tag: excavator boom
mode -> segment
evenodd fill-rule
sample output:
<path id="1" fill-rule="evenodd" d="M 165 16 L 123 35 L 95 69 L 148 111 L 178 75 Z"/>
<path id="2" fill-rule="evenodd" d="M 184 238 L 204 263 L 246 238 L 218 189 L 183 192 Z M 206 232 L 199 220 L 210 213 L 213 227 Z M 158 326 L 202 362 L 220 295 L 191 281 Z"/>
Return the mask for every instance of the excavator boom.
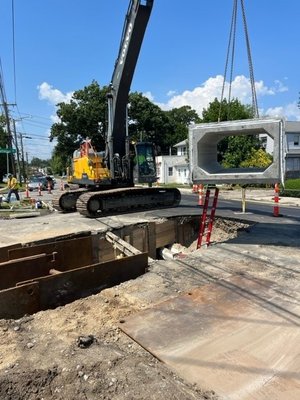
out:
<path id="1" fill-rule="evenodd" d="M 153 5 L 153 0 L 144 1 L 138 0 L 131 0 L 126 15 L 118 54 L 111 80 L 110 87 L 110 92 L 108 96 L 108 106 L 109 114 L 108 133 L 107 137 L 108 143 L 108 149 L 110 156 L 110 165 L 113 165 L 112 160 L 113 154 L 118 153 L 121 159 L 126 154 L 126 137 L 127 107 L 130 88 L 141 47 L 146 29 L 151 13 Z"/>

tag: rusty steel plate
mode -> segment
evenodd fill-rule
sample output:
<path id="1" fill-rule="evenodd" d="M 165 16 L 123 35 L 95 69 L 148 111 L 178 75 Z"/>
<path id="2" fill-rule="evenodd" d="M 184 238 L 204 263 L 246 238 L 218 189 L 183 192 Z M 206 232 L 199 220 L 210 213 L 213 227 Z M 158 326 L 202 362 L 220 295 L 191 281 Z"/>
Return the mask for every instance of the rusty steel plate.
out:
<path id="1" fill-rule="evenodd" d="M 23 317 L 26 314 L 32 314 L 38 312 L 40 309 L 40 297 L 39 286 L 38 282 L 32 282 L 20 286 L 7 289 L 4 290 L 0 290 L 0 318 L 9 319 L 15 319 Z"/>
<path id="2" fill-rule="evenodd" d="M 124 323 L 120 325 L 123 331 L 159 359 L 168 365 L 186 380 L 202 388 L 213 390 L 224 399 L 237 400 L 251 399 L 260 400 L 300 400 L 300 302 L 295 298 L 291 302 L 291 295 L 277 290 L 268 281 L 235 277 L 225 281 L 220 281 L 195 289 L 189 293 L 159 304 L 149 309 L 127 318 Z"/>

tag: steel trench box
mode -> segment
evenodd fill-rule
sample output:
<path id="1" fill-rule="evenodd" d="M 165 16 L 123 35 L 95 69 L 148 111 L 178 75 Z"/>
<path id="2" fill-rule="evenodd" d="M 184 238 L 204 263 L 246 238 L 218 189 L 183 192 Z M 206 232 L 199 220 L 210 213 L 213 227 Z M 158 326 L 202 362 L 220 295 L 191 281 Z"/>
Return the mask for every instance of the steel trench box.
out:
<path id="1" fill-rule="evenodd" d="M 183 244 L 190 241 L 198 230 L 199 216 L 185 216 L 174 219 L 167 219 L 163 221 L 138 224 L 125 227 L 115 231 L 116 235 L 135 248 L 137 253 L 129 252 L 126 258 L 117 259 L 119 255 L 124 253 L 119 250 L 102 235 L 88 232 L 60 237 L 60 236 L 36 242 L 10 245 L 0 249 L 0 318 L 19 318 L 23 315 L 32 313 L 65 304 L 81 297 L 98 292 L 103 288 L 113 286 L 129 279 L 133 279 L 145 273 L 148 266 L 148 257 L 156 259 L 156 249 L 178 242 Z"/>
<path id="2" fill-rule="evenodd" d="M 146 272 L 148 261 L 148 257 L 147 253 L 141 253 L 136 255 L 105 262 L 82 267 L 52 275 L 38 277 L 28 281 L 20 282 L 17 286 L 5 289 L 0 291 L 0 318 L 19 318 L 27 314 L 31 314 L 38 311 L 61 306 L 78 299 L 82 298 L 131 279 L 134 279 Z"/>
<path id="3" fill-rule="evenodd" d="M 1 256 L 0 269 L 1 276 L 0 285 L 0 318 L 19 318 L 26 314 L 31 314 L 38 311 L 63 305 L 75 300 L 98 292 L 105 288 L 119 284 L 127 280 L 136 278 L 146 272 L 148 264 L 148 254 L 140 252 L 138 254 L 117 259 L 112 245 L 99 235 L 90 235 L 88 236 L 55 240 L 39 243 L 31 243 L 9 246 L 0 249 Z"/>

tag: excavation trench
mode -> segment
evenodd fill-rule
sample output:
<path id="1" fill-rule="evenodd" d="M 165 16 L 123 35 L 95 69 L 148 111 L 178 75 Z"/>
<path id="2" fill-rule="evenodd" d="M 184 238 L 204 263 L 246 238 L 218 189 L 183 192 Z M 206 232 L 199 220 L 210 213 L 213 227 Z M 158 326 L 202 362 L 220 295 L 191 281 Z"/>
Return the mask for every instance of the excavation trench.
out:
<path id="1" fill-rule="evenodd" d="M 175 254 L 196 250 L 194 244 L 198 234 L 199 226 L 199 217 L 185 216 L 128 226 L 117 230 L 99 234 L 87 232 L 28 243 L 9 246 L 0 249 L 0 269 L 1 273 L 0 290 L 0 318 L 19 318 L 26 314 L 32 314 L 38 311 L 54 308 L 64 305 L 77 299 L 97 293 L 106 288 L 114 286 L 128 280 L 137 278 L 146 272 L 150 260 L 164 257 L 164 251 L 171 252 L 176 247 Z M 222 227 L 226 237 L 243 226 L 233 222 L 217 220 Z"/>

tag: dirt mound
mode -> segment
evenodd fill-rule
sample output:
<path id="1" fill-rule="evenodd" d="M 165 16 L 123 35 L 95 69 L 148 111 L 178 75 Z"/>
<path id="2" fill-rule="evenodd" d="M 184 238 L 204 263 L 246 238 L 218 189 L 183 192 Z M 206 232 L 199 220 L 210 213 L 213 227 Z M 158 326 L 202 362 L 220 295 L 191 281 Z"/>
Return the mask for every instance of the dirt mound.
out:
<path id="1" fill-rule="evenodd" d="M 51 395 L 51 384 L 53 380 L 57 375 L 57 369 L 53 368 L 46 371 L 37 369 L 18 372 L 7 373 L 5 372 L 0 374 L 0 398 L 7 400 L 23 400 L 25 399 L 32 400 Z"/>
<path id="2" fill-rule="evenodd" d="M 231 239 L 235 238 L 239 234 L 244 231 L 247 231 L 252 224 L 248 222 L 244 222 L 236 220 L 231 220 L 219 218 L 215 218 L 211 236 L 211 244 L 224 242 Z M 197 249 L 197 245 L 198 239 L 196 239 L 188 246 L 183 246 L 179 243 L 174 244 L 171 249 L 174 253 L 180 253 L 187 254 L 193 252 Z M 205 236 L 203 239 L 203 243 L 205 243 Z"/>

